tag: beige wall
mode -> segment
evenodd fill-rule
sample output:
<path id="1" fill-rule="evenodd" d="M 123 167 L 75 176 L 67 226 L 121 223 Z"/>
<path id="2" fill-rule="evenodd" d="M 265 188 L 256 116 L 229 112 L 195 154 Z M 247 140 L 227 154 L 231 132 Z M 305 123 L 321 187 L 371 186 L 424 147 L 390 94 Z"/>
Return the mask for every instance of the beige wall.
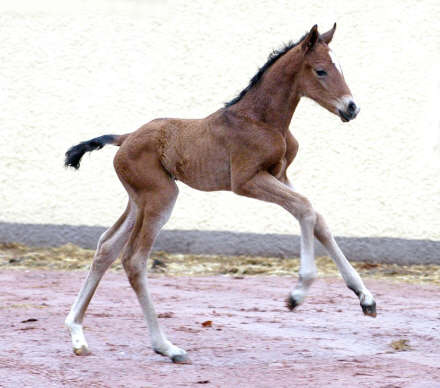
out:
<path id="1" fill-rule="evenodd" d="M 288 173 L 294 183 L 327 218 L 336 235 L 413 238 L 440 240 L 439 48 L 440 40 L 440 5 L 439 1 L 254 1 L 99 1 L 88 2 L 37 2 L 0 2 L 0 221 L 26 223 L 110 225 L 125 208 L 126 196 L 113 171 L 112 158 L 117 149 L 110 147 L 86 157 L 79 172 L 64 170 L 63 155 L 68 146 L 98 135 L 131 131 L 155 117 L 202 117 L 217 109 L 244 87 L 272 49 L 291 39 L 296 40 L 316 22 L 323 31 L 337 21 L 338 28 L 332 45 L 342 65 L 347 81 L 362 109 L 358 119 L 347 125 L 309 100 L 301 100 L 290 129 L 300 142 L 300 153 Z M 238 197 L 229 193 L 201 193 L 181 185 L 181 194 L 167 229 L 225 230 L 261 233 L 298 233 L 297 224 L 288 214 L 272 205 Z"/>

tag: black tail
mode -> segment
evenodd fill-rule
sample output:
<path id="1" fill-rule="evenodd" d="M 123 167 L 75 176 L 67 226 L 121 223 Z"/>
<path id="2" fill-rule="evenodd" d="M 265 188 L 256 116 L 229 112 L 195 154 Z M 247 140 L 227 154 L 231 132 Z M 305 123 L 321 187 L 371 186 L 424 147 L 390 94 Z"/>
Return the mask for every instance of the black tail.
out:
<path id="1" fill-rule="evenodd" d="M 113 135 L 105 135 L 80 143 L 72 147 L 66 152 L 65 156 L 65 167 L 72 167 L 76 169 L 80 168 L 80 162 L 83 155 L 87 152 L 98 150 L 102 148 L 107 144 L 117 144 L 117 139 L 121 136 Z"/>

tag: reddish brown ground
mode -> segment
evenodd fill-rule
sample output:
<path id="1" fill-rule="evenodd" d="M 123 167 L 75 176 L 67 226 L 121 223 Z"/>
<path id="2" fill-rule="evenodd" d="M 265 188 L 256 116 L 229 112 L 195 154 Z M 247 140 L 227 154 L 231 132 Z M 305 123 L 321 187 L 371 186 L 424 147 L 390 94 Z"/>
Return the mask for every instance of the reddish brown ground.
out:
<path id="1" fill-rule="evenodd" d="M 93 355 L 86 357 L 76 357 L 71 351 L 69 336 L 62 323 L 84 277 L 85 272 L 66 272 L 27 270 L 1 270 L 0 275 L 0 387 L 271 387 L 440 387 L 440 306 L 438 286 L 389 283 L 383 280 L 367 280 L 368 286 L 376 296 L 378 304 L 378 317 L 374 319 L 363 316 L 355 296 L 337 279 L 318 280 L 312 289 L 309 299 L 295 312 L 288 312 L 283 301 L 294 280 L 283 277 L 247 277 L 239 279 L 223 276 L 186 278 L 164 277 L 150 279 L 150 286 L 157 311 L 165 316 L 160 320 L 170 339 L 188 351 L 193 365 L 176 365 L 151 351 L 146 327 L 134 295 L 122 273 L 108 273 L 99 287 L 85 320 L 86 333 Z M 203 327 L 202 322 L 212 320 L 212 327 Z"/>

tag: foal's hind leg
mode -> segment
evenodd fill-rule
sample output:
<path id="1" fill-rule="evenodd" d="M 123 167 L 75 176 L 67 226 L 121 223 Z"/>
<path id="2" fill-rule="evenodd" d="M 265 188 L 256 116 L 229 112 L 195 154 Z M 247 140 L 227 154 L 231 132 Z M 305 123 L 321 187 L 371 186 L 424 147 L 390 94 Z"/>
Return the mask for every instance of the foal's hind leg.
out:
<path id="1" fill-rule="evenodd" d="M 136 294 L 149 328 L 153 348 L 155 352 L 168 357 L 175 363 L 190 363 L 185 351 L 172 344 L 166 337 L 159 325 L 153 303 L 147 287 L 146 264 L 152 246 L 156 237 L 163 226 L 168 220 L 177 197 L 178 190 L 176 184 L 162 171 L 163 176 L 162 179 L 157 176 L 157 180 L 162 180 L 162 183 L 153 185 L 149 191 L 136 195 L 139 208 L 135 226 L 122 256 L 122 262 L 130 283 Z"/>
<path id="2" fill-rule="evenodd" d="M 78 355 L 86 355 L 89 353 L 87 343 L 83 331 L 82 323 L 86 310 L 93 295 L 102 277 L 111 264 L 116 260 L 127 241 L 135 219 L 135 205 L 129 202 L 126 210 L 119 220 L 100 237 L 92 265 L 86 280 L 83 285 L 64 323 L 70 331 L 74 353 Z"/>

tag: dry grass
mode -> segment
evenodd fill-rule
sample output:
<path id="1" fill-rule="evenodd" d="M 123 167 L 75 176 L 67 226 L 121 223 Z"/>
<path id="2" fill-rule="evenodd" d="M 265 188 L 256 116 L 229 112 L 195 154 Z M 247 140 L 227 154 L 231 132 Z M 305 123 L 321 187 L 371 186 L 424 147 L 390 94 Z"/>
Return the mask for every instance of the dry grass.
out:
<path id="1" fill-rule="evenodd" d="M 149 261 L 150 272 L 172 276 L 200 276 L 226 274 L 236 277 L 254 275 L 295 276 L 299 268 L 299 258 L 280 259 L 275 258 L 238 256 L 171 254 L 163 252 L 155 252 Z M 88 270 L 95 251 L 81 248 L 72 244 L 49 248 L 38 248 L 12 243 L 8 244 L 0 244 L 0 268 L 9 269 L 35 269 L 68 270 Z M 354 266 L 364 278 L 388 279 L 420 284 L 427 283 L 440 285 L 440 265 L 407 265 L 383 264 L 364 262 L 353 262 Z M 332 260 L 327 257 L 318 257 L 317 264 L 320 276 L 327 277 L 338 276 L 338 271 Z M 116 271 L 121 271 L 122 267 L 119 260 L 111 268 Z"/>

